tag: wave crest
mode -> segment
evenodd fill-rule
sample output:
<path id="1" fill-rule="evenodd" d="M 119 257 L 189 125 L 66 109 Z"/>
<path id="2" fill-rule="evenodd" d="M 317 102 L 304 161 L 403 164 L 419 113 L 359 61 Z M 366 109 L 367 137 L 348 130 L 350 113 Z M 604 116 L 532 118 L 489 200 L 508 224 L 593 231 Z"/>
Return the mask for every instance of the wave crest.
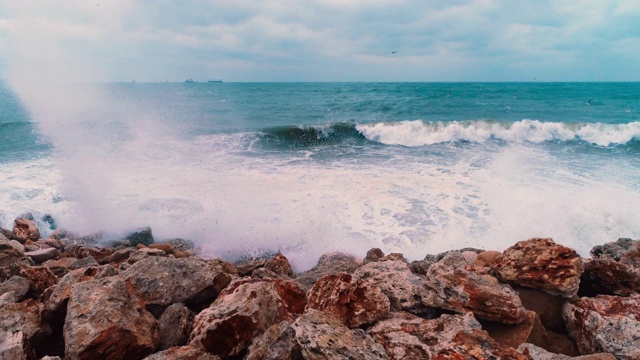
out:
<path id="1" fill-rule="evenodd" d="M 582 141 L 600 146 L 623 145 L 635 140 L 640 140 L 640 122 L 634 122 L 623 124 L 581 123 L 571 124 L 555 122 L 544 122 L 526 119 L 513 123 L 484 121 L 483 120 L 460 122 L 441 122 L 405 121 L 394 123 L 361 124 L 356 126 L 357 130 L 369 140 L 391 145 L 420 146 L 448 142 L 466 141 L 481 143 L 494 139 L 519 143 L 527 142 L 538 143 L 549 141 Z"/>

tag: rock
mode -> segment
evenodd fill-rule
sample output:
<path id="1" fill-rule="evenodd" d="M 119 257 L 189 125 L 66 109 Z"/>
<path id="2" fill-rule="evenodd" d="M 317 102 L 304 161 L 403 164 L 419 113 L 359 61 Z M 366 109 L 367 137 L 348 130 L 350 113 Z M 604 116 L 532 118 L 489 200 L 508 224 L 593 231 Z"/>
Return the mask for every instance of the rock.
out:
<path id="1" fill-rule="evenodd" d="M 638 271 L 640 271 L 640 241 L 636 241 L 620 258 L 620 263 L 627 265 L 633 268 Z"/>
<path id="2" fill-rule="evenodd" d="M 45 244 L 50 247 L 52 247 L 60 251 L 64 251 L 64 247 L 60 241 L 55 239 L 50 238 L 46 238 L 44 239 L 40 239 L 39 242 L 43 242 Z"/>
<path id="3" fill-rule="evenodd" d="M 322 277 L 326 275 L 342 273 L 352 273 L 363 264 L 351 255 L 335 252 L 337 253 L 328 253 L 321 256 L 317 265 L 313 268 L 298 275 L 295 280 L 303 290 L 307 291 Z"/>
<path id="4" fill-rule="evenodd" d="M 518 354 L 512 349 L 501 347 L 482 330 L 480 325 L 475 319 L 472 313 L 468 312 L 462 315 L 443 315 L 436 319 L 424 319 L 405 312 L 395 312 L 387 319 L 380 321 L 366 331 L 378 343 L 383 345 L 389 358 L 398 360 L 415 359 L 527 359 Z"/>
<path id="5" fill-rule="evenodd" d="M 266 331 L 249 349 L 246 360 L 265 360 L 298 359 L 318 360 L 325 359 L 363 359 L 387 359 L 386 353 L 380 344 L 376 344 L 371 337 L 367 335 L 361 329 L 349 330 L 341 321 L 330 314 L 311 309 L 306 312 L 293 323 L 283 322 L 275 324 Z"/>
<path id="6" fill-rule="evenodd" d="M 426 275 L 429 269 L 432 265 L 436 263 L 436 261 L 428 260 L 423 260 L 419 261 L 414 261 L 410 263 L 410 270 L 414 273 L 420 275 Z"/>
<path id="7" fill-rule="evenodd" d="M 163 350 L 173 347 L 186 345 L 193 327 L 194 315 L 183 303 L 176 303 L 169 306 L 163 313 L 158 320 L 160 341 L 160 349 Z"/>
<path id="8" fill-rule="evenodd" d="M 376 262 L 383 258 L 385 255 L 383 251 L 382 253 L 382 250 L 378 248 L 371 248 L 367 253 L 363 261 L 363 265 L 372 262 Z"/>
<path id="9" fill-rule="evenodd" d="M 22 266 L 27 266 L 31 265 L 31 261 L 27 258 L 20 252 L 12 247 L 8 245 L 2 249 L 2 244 L 0 244 L 0 282 L 4 281 L 15 275 L 18 275 Z"/>
<path id="10" fill-rule="evenodd" d="M 630 296 L 634 294 L 640 293 L 640 271 L 630 266 L 608 258 L 592 259 L 584 262 L 584 271 L 581 277 L 578 295 L 593 297 L 599 294 L 608 295 Z"/>
<path id="11" fill-rule="evenodd" d="M 67 274 L 70 270 L 69 267 L 78 260 L 72 257 L 64 257 L 54 260 L 48 260 L 42 264 L 47 268 L 56 276 L 60 278 Z"/>
<path id="12" fill-rule="evenodd" d="M 390 310 L 395 311 L 404 310 L 416 314 L 429 312 L 430 308 L 425 307 L 422 303 L 420 294 L 425 286 L 426 278 L 415 274 L 411 272 L 409 264 L 400 260 L 390 261 L 370 262 L 357 269 L 353 275 L 353 281 L 364 280 L 372 283 L 379 287 L 389 300 L 390 304 Z"/>
<path id="13" fill-rule="evenodd" d="M 23 277 L 19 276 L 14 276 L 6 281 L 0 284 L 0 295 L 4 294 L 8 292 L 13 292 L 16 300 L 15 302 L 19 302 L 23 300 L 26 296 L 30 290 L 31 284 L 29 280 Z"/>
<path id="14" fill-rule="evenodd" d="M 0 359 L 7 360 L 27 360 L 35 357 L 35 353 L 31 349 L 22 331 L 18 331 L 16 332 L 0 330 Z"/>
<path id="15" fill-rule="evenodd" d="M 51 330 L 41 324 L 40 309 L 40 305 L 31 299 L 18 303 L 6 304 L 0 308 L 0 331 L 4 331 L 13 333 L 18 332 L 23 332 L 25 340 L 32 344 L 42 341 L 44 336 L 48 335 Z"/>
<path id="16" fill-rule="evenodd" d="M 171 239 L 164 241 L 167 243 L 173 246 L 176 250 L 185 251 L 189 250 L 193 250 L 195 245 L 193 241 L 180 238 L 173 238 L 175 239 Z"/>
<path id="17" fill-rule="evenodd" d="M 380 288 L 371 282 L 354 279 L 352 275 L 347 273 L 342 273 L 337 275 L 327 275 L 318 280 L 314 286 L 307 292 L 307 309 L 314 309 L 327 312 L 332 314 L 344 322 L 345 325 L 351 328 L 372 323 L 388 314 L 390 310 L 390 301 Z"/>
<path id="18" fill-rule="evenodd" d="M 128 234 L 125 239 L 130 241 L 131 245 L 135 247 L 139 244 L 143 244 L 143 245 L 147 246 L 155 242 L 154 240 L 151 229 L 150 227 L 144 227 L 136 230 Z"/>
<path id="19" fill-rule="evenodd" d="M 83 268 L 99 266 L 100 265 L 93 256 L 89 256 L 79 259 L 78 259 L 69 266 L 69 270 L 74 270 Z"/>
<path id="20" fill-rule="evenodd" d="M 155 248 L 143 247 L 145 248 L 141 248 L 137 251 L 150 255 L 148 256 L 166 256 L 167 254 L 166 252 L 160 249 Z"/>
<path id="21" fill-rule="evenodd" d="M 14 226 L 12 232 L 13 238 L 23 243 L 28 240 L 37 241 L 40 237 L 40 232 L 36 225 L 30 220 L 23 218 L 16 218 L 14 222 Z"/>
<path id="22" fill-rule="evenodd" d="M 134 264 L 145 259 L 149 258 L 150 256 L 148 253 L 140 251 L 137 248 L 135 251 L 131 252 L 128 259 L 127 258 L 127 263 L 132 264 Z"/>
<path id="23" fill-rule="evenodd" d="M 491 322 L 482 322 L 482 328 L 502 347 L 518 348 L 522 343 L 529 343 L 543 347 L 547 347 L 547 333 L 545 329 L 542 325 L 536 313 L 532 311 L 527 311 L 527 318 L 523 323 L 514 325 L 508 325 Z"/>
<path id="24" fill-rule="evenodd" d="M 288 277 L 291 277 L 293 274 L 292 268 L 288 260 L 285 256 L 279 253 L 273 257 L 267 260 L 264 265 L 264 268 L 273 272 L 276 274 Z"/>
<path id="25" fill-rule="evenodd" d="M 25 252 L 24 255 L 30 257 L 36 264 L 40 264 L 48 260 L 56 258 L 60 255 L 59 251 L 55 248 L 44 248 L 35 251 Z"/>
<path id="26" fill-rule="evenodd" d="M 474 263 L 475 266 L 484 267 L 490 267 L 495 261 L 502 253 L 497 251 L 485 251 L 478 254 Z"/>
<path id="27" fill-rule="evenodd" d="M 249 259 L 241 261 L 235 264 L 237 271 L 238 275 L 242 277 L 251 275 L 253 271 L 264 266 L 266 260 L 262 259 Z"/>
<path id="28" fill-rule="evenodd" d="M 20 253 L 24 253 L 26 249 L 25 248 L 21 243 L 15 240 L 11 240 L 0 233 L 0 251 L 7 249 L 12 248 L 16 250 Z"/>
<path id="29" fill-rule="evenodd" d="M 19 302 L 19 300 L 15 292 L 13 291 L 9 291 L 0 295 L 0 306 L 3 306 L 7 304 L 10 304 Z"/>
<path id="30" fill-rule="evenodd" d="M 68 251 L 70 254 L 79 259 L 82 259 L 88 257 L 93 257 L 95 261 L 99 263 L 109 256 L 113 254 L 115 250 L 113 248 L 89 246 L 83 246 L 73 245 Z"/>
<path id="31" fill-rule="evenodd" d="M 639 240 L 633 240 L 629 238 L 619 238 L 617 241 L 595 246 L 590 251 L 591 256 L 595 259 L 605 259 L 607 258 L 619 261 L 624 253 L 628 251 L 630 247 L 640 242 Z"/>
<path id="32" fill-rule="evenodd" d="M 514 286 L 514 288 L 517 292 L 525 308 L 535 312 L 545 328 L 559 333 L 566 334 L 566 329 L 562 315 L 563 306 L 566 299 L 561 296 L 552 295 L 546 292 L 534 289 L 524 287 Z"/>
<path id="33" fill-rule="evenodd" d="M 220 360 L 220 358 L 203 350 L 187 346 L 182 346 L 180 347 L 173 347 L 169 349 L 155 353 L 149 356 L 144 358 L 143 360 Z"/>
<path id="34" fill-rule="evenodd" d="M 209 305 L 215 299 L 219 292 L 229 284 L 233 274 L 229 273 L 230 265 L 219 260 L 213 260 L 207 261 L 195 258 L 174 259 L 163 257 L 150 257 L 136 263 L 125 271 L 121 273 L 124 279 L 130 281 L 134 289 L 139 292 L 147 304 L 159 306 L 163 308 L 175 303 L 184 303 L 193 310 L 198 310 Z"/>
<path id="35" fill-rule="evenodd" d="M 640 359 L 640 306 L 640 295 L 635 295 L 631 297 L 623 297 L 602 295 L 592 298 L 582 298 L 572 303 L 566 303 L 563 311 L 563 315 L 570 335 L 575 341 L 581 354 L 587 354 L 603 352 L 613 353 L 617 358 L 628 359 Z"/>
<path id="36" fill-rule="evenodd" d="M 542 290 L 555 295 L 560 295 L 570 298 L 576 296 L 583 268 L 582 259 L 574 250 L 555 243 L 551 238 L 535 238 L 519 242 L 505 250 L 492 265 L 492 269 L 500 280 Z"/>
<path id="37" fill-rule="evenodd" d="M 422 294 L 422 301 L 424 305 L 463 313 L 470 311 L 484 319 L 509 324 L 517 324 L 523 322 L 527 317 L 525 308 L 517 294 L 511 287 L 505 284 L 501 284 L 493 277 L 489 275 L 479 275 L 474 272 L 473 266 L 467 264 L 465 258 L 458 252 L 450 252 L 441 260 L 430 267 L 426 276 L 425 287 Z"/>
<path id="38" fill-rule="evenodd" d="M 58 283 L 58 278 L 47 268 L 43 266 L 22 266 L 19 271 L 19 275 L 27 279 L 31 283 L 29 297 L 38 298 L 45 293 L 45 290 Z M 47 299 L 41 299 L 44 301 Z"/>
<path id="39" fill-rule="evenodd" d="M 64 276 L 53 290 L 50 296 L 44 305 L 42 312 L 43 317 L 47 320 L 62 321 L 66 315 L 66 310 L 68 301 L 71 294 L 71 290 L 72 286 L 78 283 L 93 280 L 101 279 L 116 275 L 117 271 L 112 267 L 108 265 L 104 265 L 73 270 Z"/>
<path id="40" fill-rule="evenodd" d="M 290 277 L 284 275 L 280 275 L 275 273 L 274 272 L 263 267 L 256 269 L 251 273 L 251 278 L 258 279 L 266 279 L 270 278 L 273 279 L 277 279 L 290 280 Z"/>
<path id="41" fill-rule="evenodd" d="M 571 359 L 576 360 L 616 360 L 616 357 L 611 354 L 607 353 L 592 354 L 583 356 L 571 357 L 566 355 L 553 353 L 546 350 L 540 347 L 527 343 L 525 343 L 520 345 L 517 349 L 518 352 L 524 355 L 531 360 L 567 360 Z"/>
<path id="42" fill-rule="evenodd" d="M 253 338 L 261 334 L 273 324 L 287 320 L 292 320 L 303 311 L 306 302 L 305 295 L 301 288 L 293 282 L 272 279 L 258 280 L 245 278 L 233 282 L 224 290 L 220 294 L 210 307 L 202 311 L 196 316 L 194 328 L 190 337 L 192 346 L 205 349 L 210 352 L 223 358 L 237 355 L 249 346 Z"/>
<path id="43" fill-rule="evenodd" d="M 71 360 L 103 358 L 104 359 L 140 359 L 154 352 L 159 343 L 158 328 L 156 321 L 150 313 L 146 310 L 144 301 L 127 281 L 116 276 L 97 280 L 92 280 L 73 284 L 69 299 L 64 327 L 65 355 Z"/>
<path id="44" fill-rule="evenodd" d="M 123 261 L 129 258 L 131 255 L 135 250 L 135 248 L 131 247 L 127 247 L 122 249 L 117 250 L 113 253 L 110 255 L 104 258 L 101 262 L 102 264 L 115 263 Z"/>

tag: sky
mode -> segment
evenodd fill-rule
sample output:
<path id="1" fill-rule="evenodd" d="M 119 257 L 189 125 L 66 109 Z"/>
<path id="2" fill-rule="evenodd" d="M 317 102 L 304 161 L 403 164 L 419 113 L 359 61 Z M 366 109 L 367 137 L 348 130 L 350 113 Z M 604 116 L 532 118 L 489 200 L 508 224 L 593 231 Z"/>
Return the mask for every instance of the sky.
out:
<path id="1" fill-rule="evenodd" d="M 153 82 L 220 79 L 240 82 L 289 81 L 640 81 L 640 0 L 527 1 L 509 0 L 328 0 L 104 1 L 26 1 L 0 0 L 0 78 L 35 81 L 39 79 L 100 82 L 119 81 Z"/>

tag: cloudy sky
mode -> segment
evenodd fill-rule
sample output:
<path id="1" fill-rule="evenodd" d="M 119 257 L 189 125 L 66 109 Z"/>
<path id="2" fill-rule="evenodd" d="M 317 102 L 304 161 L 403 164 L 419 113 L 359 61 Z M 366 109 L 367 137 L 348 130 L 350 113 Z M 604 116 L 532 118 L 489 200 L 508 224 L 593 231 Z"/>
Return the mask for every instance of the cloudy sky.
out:
<path id="1" fill-rule="evenodd" d="M 530 0 L 312 0 L 108 1 L 26 1 L 0 0 L 0 77 L 57 78 L 85 81 L 184 81 L 187 77 L 202 81 L 220 77 L 226 81 L 532 81 L 640 81 L 640 0 Z"/>

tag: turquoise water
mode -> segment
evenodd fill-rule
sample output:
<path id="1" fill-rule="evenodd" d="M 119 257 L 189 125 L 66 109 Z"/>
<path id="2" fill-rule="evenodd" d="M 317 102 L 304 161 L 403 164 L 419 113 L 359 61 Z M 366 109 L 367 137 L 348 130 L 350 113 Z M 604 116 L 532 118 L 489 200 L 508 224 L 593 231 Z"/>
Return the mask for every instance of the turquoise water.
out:
<path id="1" fill-rule="evenodd" d="M 640 199 L 640 83 L 153 83 L 83 85 L 0 87 L 0 224 L 8 227 L 15 216 L 26 211 L 52 215 L 60 225 L 83 232 L 104 231 L 114 236 L 133 227 L 151 225 L 157 237 L 192 237 L 211 255 L 233 257 L 242 252 L 282 250 L 302 268 L 323 252 L 333 250 L 351 251 L 361 255 L 371 246 L 416 256 L 457 247 L 470 246 L 499 249 L 531 236 L 550 236 L 585 253 L 592 245 L 640 234 L 640 214 L 636 209 Z"/>

